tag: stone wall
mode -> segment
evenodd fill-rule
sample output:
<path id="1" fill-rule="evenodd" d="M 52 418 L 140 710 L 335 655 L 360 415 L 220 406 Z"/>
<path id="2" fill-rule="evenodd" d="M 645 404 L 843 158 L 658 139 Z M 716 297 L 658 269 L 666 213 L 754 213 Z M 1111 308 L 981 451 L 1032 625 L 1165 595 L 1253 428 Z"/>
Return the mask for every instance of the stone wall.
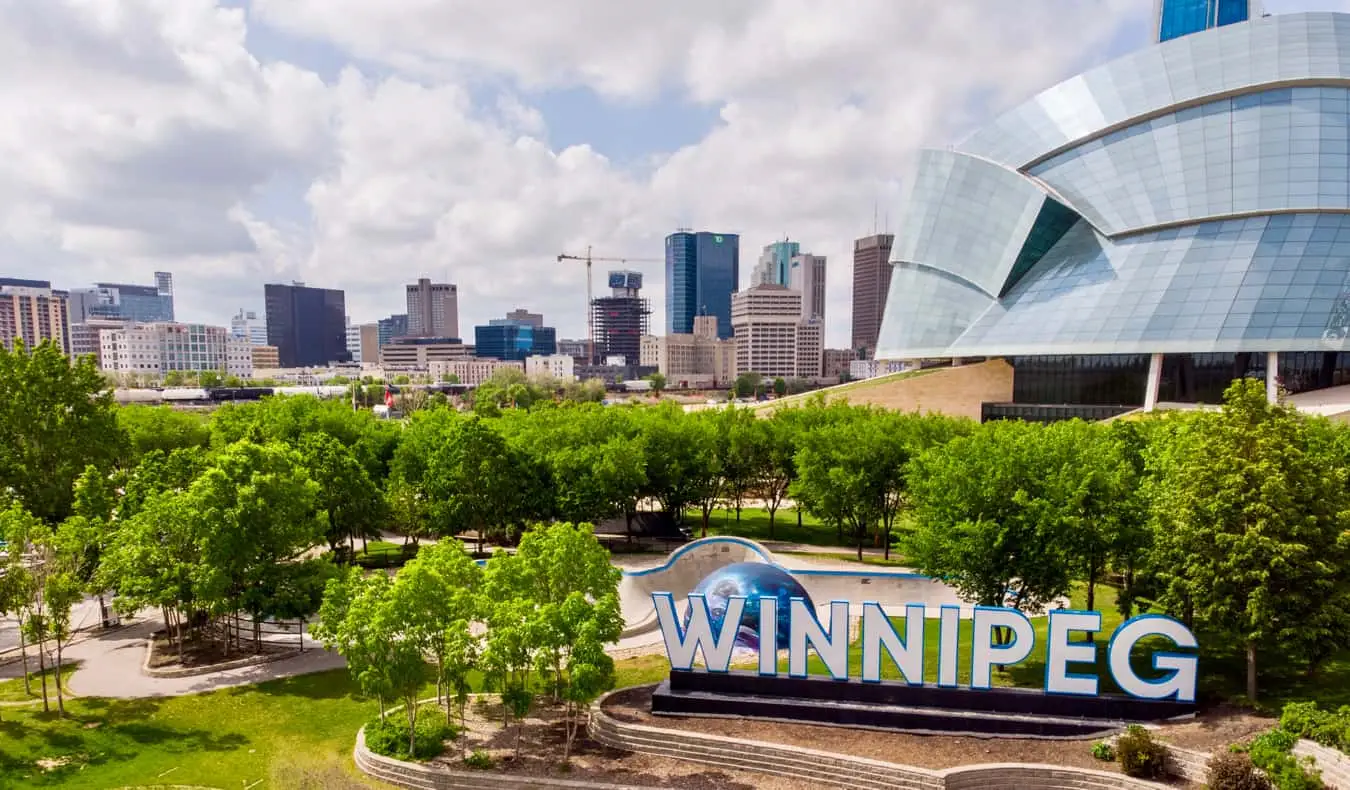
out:
<path id="1" fill-rule="evenodd" d="M 1321 773 L 1324 783 L 1333 790 L 1350 790 L 1350 757 L 1336 750 L 1305 739 L 1299 739 L 1292 752 L 1299 757 L 1311 757 Z"/>

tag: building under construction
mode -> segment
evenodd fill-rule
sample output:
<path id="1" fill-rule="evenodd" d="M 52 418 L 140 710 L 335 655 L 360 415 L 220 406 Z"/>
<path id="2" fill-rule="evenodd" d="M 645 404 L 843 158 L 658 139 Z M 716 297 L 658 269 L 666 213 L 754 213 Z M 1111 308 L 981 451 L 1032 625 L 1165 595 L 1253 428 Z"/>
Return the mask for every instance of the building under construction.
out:
<path id="1" fill-rule="evenodd" d="M 611 271 L 608 275 L 612 296 L 594 299 L 591 306 L 595 336 L 594 361 L 598 364 L 612 357 L 623 357 L 628 365 L 637 365 L 640 355 L 641 337 L 649 332 L 649 301 L 639 295 L 642 284 L 642 274 L 634 271 Z"/>

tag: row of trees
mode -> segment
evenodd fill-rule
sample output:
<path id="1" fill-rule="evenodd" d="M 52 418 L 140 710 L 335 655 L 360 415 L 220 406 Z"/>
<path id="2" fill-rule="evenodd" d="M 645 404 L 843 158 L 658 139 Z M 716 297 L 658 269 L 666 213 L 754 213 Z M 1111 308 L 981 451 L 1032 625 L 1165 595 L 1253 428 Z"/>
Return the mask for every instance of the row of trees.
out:
<path id="1" fill-rule="evenodd" d="M 608 552 L 596 541 L 589 527 L 554 522 L 528 530 L 515 554 L 500 552 L 480 568 L 455 540 L 430 546 L 393 578 L 381 573 L 366 575 L 354 568 L 328 582 L 314 635 L 347 658 L 349 671 L 365 693 L 378 699 L 383 720 L 387 700 L 401 701 L 408 725 L 409 755 L 414 753 L 420 692 L 429 681 L 435 681 L 437 701 L 450 718 L 453 705 L 463 726 L 473 675 L 480 675 L 501 694 L 505 727 L 513 717 L 518 723 L 528 714 L 539 691 L 564 705 L 565 761 L 589 703 L 614 684 L 614 664 L 604 648 L 618 639 L 623 626 L 617 594 L 620 572 L 610 564 Z"/>

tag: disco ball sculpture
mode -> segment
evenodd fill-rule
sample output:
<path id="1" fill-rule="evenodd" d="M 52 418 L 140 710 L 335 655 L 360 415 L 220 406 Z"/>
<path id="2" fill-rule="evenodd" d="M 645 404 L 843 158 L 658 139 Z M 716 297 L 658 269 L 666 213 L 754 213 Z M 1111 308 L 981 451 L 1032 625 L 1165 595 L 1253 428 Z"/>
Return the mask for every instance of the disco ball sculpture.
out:
<path id="1" fill-rule="evenodd" d="M 743 562 L 725 566 L 711 573 L 696 586 L 691 594 L 701 594 L 705 597 L 714 636 L 719 634 L 726 614 L 729 597 L 742 595 L 746 600 L 735 639 L 735 647 L 758 651 L 760 641 L 760 598 L 771 597 L 777 601 L 776 632 L 778 649 L 785 649 L 789 643 L 790 602 L 792 598 L 802 598 L 813 611 L 815 606 L 804 588 L 795 578 L 778 566 L 754 562 Z M 685 614 L 684 625 L 687 629 L 692 609 Z"/>

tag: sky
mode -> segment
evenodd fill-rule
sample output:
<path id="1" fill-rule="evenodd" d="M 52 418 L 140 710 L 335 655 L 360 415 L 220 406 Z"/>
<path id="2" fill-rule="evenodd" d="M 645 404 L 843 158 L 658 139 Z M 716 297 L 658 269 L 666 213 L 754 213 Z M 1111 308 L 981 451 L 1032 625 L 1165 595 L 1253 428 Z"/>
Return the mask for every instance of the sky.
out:
<path id="1" fill-rule="evenodd" d="M 543 313 L 563 338 L 585 336 L 585 265 L 556 262 L 559 252 L 660 260 L 665 236 L 679 226 L 740 235 L 743 287 L 763 246 L 786 236 L 828 259 L 826 346 L 849 344 L 852 240 L 881 226 L 896 232 L 907 171 L 918 148 L 950 145 L 982 122 L 1072 74 L 1147 44 L 1151 0 L 691 0 L 679 3 L 600 0 L 0 0 L 0 232 L 0 276 L 47 279 L 63 289 L 101 281 L 150 283 L 155 270 L 174 272 L 178 320 L 223 324 L 241 308 L 262 312 L 263 283 L 297 281 L 345 290 L 350 319 L 361 324 L 404 310 L 404 285 L 423 276 L 459 284 L 461 333 L 517 307 Z M 663 265 L 630 264 L 645 273 L 653 330 L 664 333 Z M 1266 0 L 1268 11 L 1350 10 L 1350 0 Z"/>

